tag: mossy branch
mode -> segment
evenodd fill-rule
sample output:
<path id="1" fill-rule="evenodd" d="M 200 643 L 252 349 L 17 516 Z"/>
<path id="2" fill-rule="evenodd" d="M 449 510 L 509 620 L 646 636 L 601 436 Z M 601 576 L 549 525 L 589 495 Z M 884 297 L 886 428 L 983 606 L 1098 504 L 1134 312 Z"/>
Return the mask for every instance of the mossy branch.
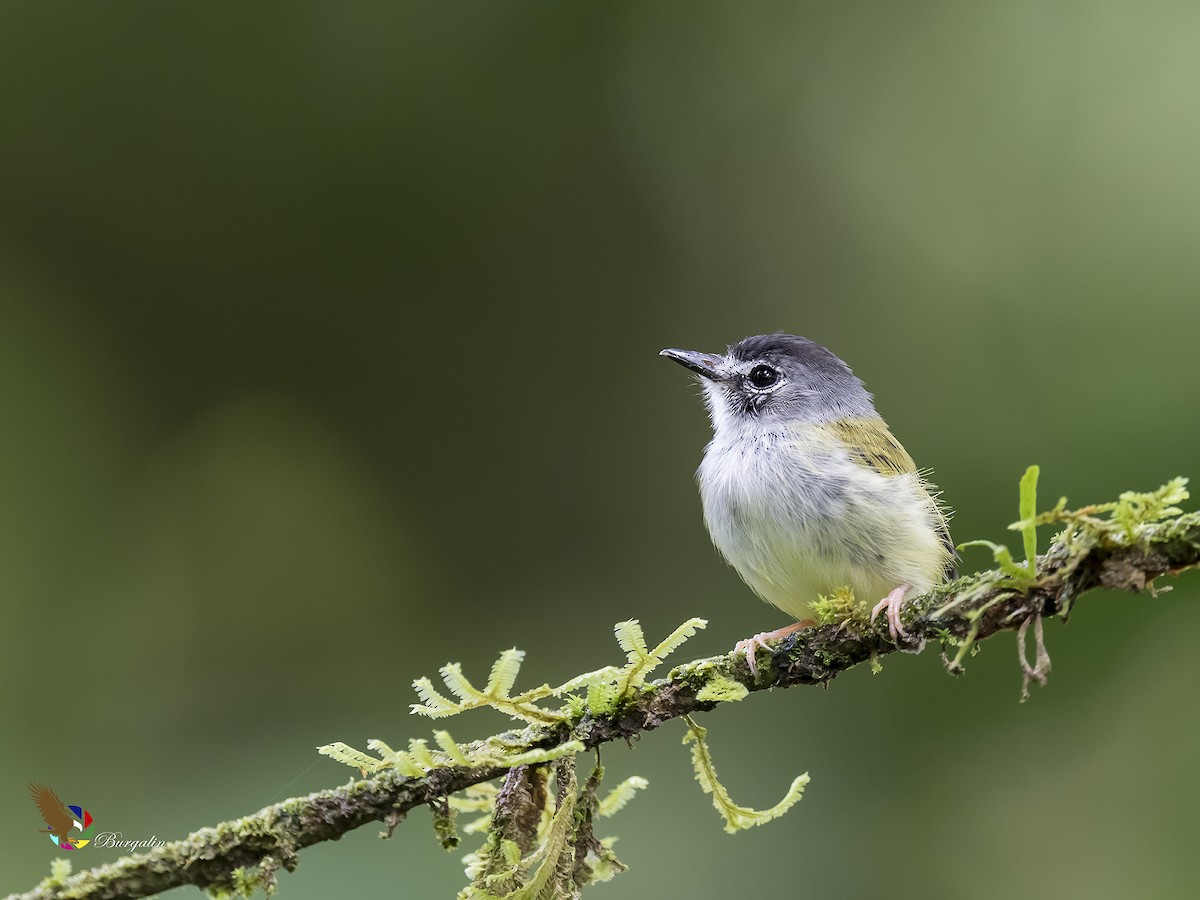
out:
<path id="1" fill-rule="evenodd" d="M 37 888 L 6 900 L 137 898 L 187 884 L 220 892 L 242 888 L 250 866 L 271 877 L 279 869 L 294 870 L 300 850 L 373 822 L 385 822 L 389 834 L 410 809 L 428 804 L 440 822 L 447 814 L 446 798 L 483 782 L 523 772 L 526 761 L 553 759 L 558 748 L 594 748 L 613 740 L 631 740 L 666 723 L 766 689 L 826 683 L 845 670 L 899 650 L 914 650 L 929 640 L 960 647 L 955 659 L 942 658 L 954 673 L 972 645 L 1004 630 L 1021 633 L 1047 616 L 1066 618 L 1082 595 L 1095 588 L 1153 593 L 1155 579 L 1200 566 L 1200 514 L 1183 514 L 1172 505 L 1187 495 L 1180 479 L 1151 494 L 1126 494 L 1117 502 L 1068 511 L 1063 503 L 1037 516 L 1026 496 L 1036 487 L 1036 471 L 1022 482 L 1022 521 L 1015 524 L 1030 549 L 1037 526 L 1056 522 L 1066 527 L 1034 565 L 1015 565 L 1007 549 L 994 546 L 998 567 L 943 586 L 906 604 L 902 619 L 912 638 L 904 647 L 891 642 L 884 624 L 871 625 L 857 609 L 828 602 L 823 607 L 833 622 L 796 633 L 781 642 L 770 661 L 753 676 L 742 654 L 721 655 L 678 666 L 664 679 L 639 683 L 645 668 L 674 647 L 625 647 L 637 672 L 601 704 L 570 703 L 543 722 L 527 708 L 538 698 L 563 690 L 527 692 L 512 698 L 508 666 L 500 666 L 481 695 L 499 697 L 532 724 L 459 749 L 448 736 L 436 738 L 450 759 L 418 773 L 410 767 L 432 757 L 419 741 L 418 752 L 394 756 L 407 762 L 409 775 L 395 764 L 342 787 L 284 801 L 246 817 L 201 830 L 179 841 L 74 875 L 60 867 Z M 460 750 L 478 760 L 503 747 L 508 764 L 454 765 Z M 1020 657 L 1026 680 L 1043 681 L 1049 664 L 1040 644 L 1034 667 Z M 595 686 L 626 671 L 608 667 L 580 683 Z M 442 698 L 433 703 L 475 703 L 478 699 L 464 680 L 458 702 Z M 561 781 L 559 805 L 573 803 Z M 516 859 L 522 849 L 514 846 L 506 850 Z M 344 762 L 358 758 L 346 747 Z"/>

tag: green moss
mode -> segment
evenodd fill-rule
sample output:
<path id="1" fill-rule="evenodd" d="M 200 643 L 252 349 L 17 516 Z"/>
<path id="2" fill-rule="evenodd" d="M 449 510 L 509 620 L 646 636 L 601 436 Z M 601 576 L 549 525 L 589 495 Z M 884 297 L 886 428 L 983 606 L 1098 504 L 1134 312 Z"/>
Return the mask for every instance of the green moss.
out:
<path id="1" fill-rule="evenodd" d="M 749 693 L 748 689 L 741 683 L 720 675 L 717 675 L 709 679 L 697 693 L 697 699 L 704 702 L 729 702 L 741 700 Z"/>
<path id="2" fill-rule="evenodd" d="M 868 624 L 869 620 L 866 608 L 858 603 L 852 589 L 847 586 L 836 588 L 830 595 L 820 595 L 811 605 L 812 613 L 820 625 L 853 623 L 862 626 Z"/>
<path id="3" fill-rule="evenodd" d="M 446 798 L 442 798 L 441 802 L 436 802 L 429 804 L 433 817 L 432 821 L 434 832 L 444 850 L 451 850 L 457 847 L 460 843 L 456 825 L 456 808 L 451 806 Z"/>

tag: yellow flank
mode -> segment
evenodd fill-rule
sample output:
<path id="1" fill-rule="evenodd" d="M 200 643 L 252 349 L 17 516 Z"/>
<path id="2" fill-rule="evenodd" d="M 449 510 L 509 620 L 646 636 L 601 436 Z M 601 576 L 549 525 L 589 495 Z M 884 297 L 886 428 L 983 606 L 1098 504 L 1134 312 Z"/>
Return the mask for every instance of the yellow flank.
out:
<path id="1" fill-rule="evenodd" d="M 881 417 L 840 419 L 818 426 L 823 430 L 827 430 L 838 439 L 854 462 L 870 468 L 887 477 L 916 473 L 917 469 L 913 459 L 888 429 Z"/>
<path id="2" fill-rule="evenodd" d="M 813 617 L 810 603 L 844 585 L 852 589 L 859 603 L 873 605 L 902 584 L 911 596 L 923 592 L 945 579 L 953 553 L 944 515 L 910 458 L 878 417 L 861 417 L 817 424 L 794 424 L 760 431 L 730 442 L 714 439 L 700 468 L 700 483 L 707 525 L 718 549 L 760 597 L 800 620 Z"/>
<path id="3" fill-rule="evenodd" d="M 941 560 L 942 580 L 949 580 L 957 577 L 955 546 L 949 531 L 947 509 L 939 502 L 937 488 L 919 474 L 913 459 L 893 435 L 881 417 L 847 418 L 817 426 L 825 430 L 837 440 L 853 462 L 888 478 L 900 475 L 916 475 L 921 486 L 929 497 L 935 529 L 942 544 L 943 556 Z"/>

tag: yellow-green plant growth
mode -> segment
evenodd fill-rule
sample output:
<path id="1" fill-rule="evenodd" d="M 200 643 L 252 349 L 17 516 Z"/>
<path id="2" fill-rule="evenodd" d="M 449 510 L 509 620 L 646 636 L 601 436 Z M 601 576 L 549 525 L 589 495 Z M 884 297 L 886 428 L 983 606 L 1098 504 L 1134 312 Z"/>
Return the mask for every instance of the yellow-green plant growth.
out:
<path id="1" fill-rule="evenodd" d="M 412 713 L 440 719 L 475 709 L 490 708 L 527 723 L 526 730 L 460 745 L 445 729 L 433 732 L 433 746 L 425 739 L 410 739 L 407 749 L 395 750 L 377 738 L 367 741 L 368 754 L 339 741 L 320 747 L 318 751 L 367 775 L 389 768 L 407 777 L 421 777 L 438 768 L 500 767 L 514 770 L 515 789 L 502 791 L 489 784 L 476 784 L 435 812 L 435 828 L 444 847 L 457 845 L 454 817 L 457 812 L 480 813 L 462 829 L 466 834 L 486 833 L 484 845 L 464 859 L 471 884 L 458 895 L 465 900 L 513 900 L 572 897 L 586 884 L 606 880 L 625 868 L 612 851 L 613 838 L 595 838 L 592 821 L 618 812 L 648 782 L 637 776 L 625 780 L 601 799 L 597 793 L 604 770 L 597 762 L 582 789 L 576 785 L 576 758 L 586 747 L 577 736 L 545 747 L 536 746 L 545 738 L 566 728 L 569 735 L 583 720 L 611 716 L 646 689 L 646 680 L 674 651 L 708 623 L 693 617 L 651 649 L 637 620 L 618 623 L 613 630 L 626 659 L 624 666 L 606 666 L 553 687 L 546 684 L 513 694 L 524 653 L 514 648 L 500 653 L 483 688 L 473 685 L 456 662 L 438 670 L 450 697 L 438 691 L 428 677 L 413 682 L 421 702 L 412 706 Z M 782 801 L 764 812 L 736 805 L 718 780 L 702 727 L 686 717 L 696 777 L 724 819 L 729 833 L 777 818 L 799 800 L 809 775 L 798 776 Z M 741 700 L 748 692 L 743 685 L 713 670 L 698 690 L 698 699 L 711 703 Z M 546 790 L 552 776 L 555 786 L 553 810 Z M 506 793 L 520 809 L 505 809 Z M 524 831 L 513 826 L 518 820 L 525 823 Z"/>

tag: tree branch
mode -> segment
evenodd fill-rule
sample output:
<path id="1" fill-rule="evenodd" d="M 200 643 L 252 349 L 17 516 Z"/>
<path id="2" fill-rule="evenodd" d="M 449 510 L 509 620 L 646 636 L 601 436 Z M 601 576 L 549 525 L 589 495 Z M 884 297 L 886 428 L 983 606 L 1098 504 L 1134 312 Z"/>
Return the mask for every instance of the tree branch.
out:
<path id="1" fill-rule="evenodd" d="M 588 713 L 554 726 L 531 727 L 504 735 L 504 743 L 518 750 L 554 747 L 574 738 L 589 748 L 618 739 L 632 739 L 677 717 L 714 708 L 717 703 L 697 696 L 715 676 L 727 678 L 751 691 L 827 682 L 846 669 L 898 650 L 917 650 L 929 640 L 959 644 L 981 640 L 1003 630 L 1022 630 L 1044 615 L 1066 618 L 1081 594 L 1098 587 L 1136 592 L 1152 587 L 1154 579 L 1200 566 L 1200 516 L 1193 513 L 1152 524 L 1141 524 L 1123 534 L 1115 530 L 1091 532 L 1068 529 L 1037 562 L 1036 577 L 1023 582 L 997 569 L 964 578 L 915 599 L 904 608 L 903 620 L 912 638 L 902 647 L 891 642 L 883 625 L 866 624 L 860 616 L 800 632 L 781 641 L 769 663 L 752 675 L 741 653 L 714 657 L 676 667 L 667 678 L 649 684 L 611 716 L 593 717 Z M 343 835 L 370 822 L 385 822 L 390 832 L 409 810 L 428 803 L 440 806 L 446 796 L 507 773 L 503 767 L 447 767 L 433 770 L 423 777 L 403 777 L 390 770 L 334 790 L 326 790 L 269 806 L 250 816 L 197 831 L 186 839 L 60 879 L 50 878 L 31 891 L 10 895 L 7 900 L 140 898 L 179 886 L 230 887 L 235 868 L 257 866 L 270 871 L 295 869 L 299 849 Z M 1021 658 L 1027 677 L 1044 678 L 1043 666 L 1029 667 Z M 953 672 L 956 664 L 944 659 Z"/>

